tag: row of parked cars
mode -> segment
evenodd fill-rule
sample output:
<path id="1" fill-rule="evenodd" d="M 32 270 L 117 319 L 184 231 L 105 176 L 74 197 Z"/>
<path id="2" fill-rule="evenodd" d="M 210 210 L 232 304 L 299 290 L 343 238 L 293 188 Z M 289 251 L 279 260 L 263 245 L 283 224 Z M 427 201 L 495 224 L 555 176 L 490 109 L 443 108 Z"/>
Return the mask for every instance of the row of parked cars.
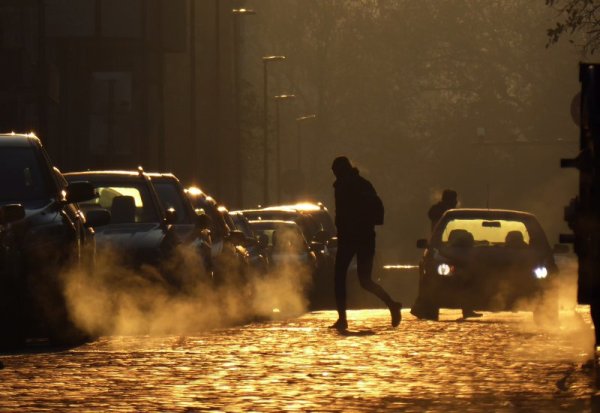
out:
<path id="1" fill-rule="evenodd" d="M 334 224 L 326 208 L 319 204 L 298 204 L 248 210 L 230 211 L 197 187 L 184 187 L 174 174 L 166 173 L 149 173 L 140 168 L 134 171 L 90 171 L 61 173 L 51 162 L 37 136 L 13 134 L 0 135 L 0 310 L 0 347 L 14 346 L 33 334 L 64 341 L 82 338 L 82 334 L 71 321 L 64 296 L 63 273 L 67 268 L 93 272 L 99 252 L 107 250 L 119 256 L 119 264 L 133 269 L 150 266 L 158 270 L 162 280 L 175 295 L 185 289 L 184 279 L 193 276 L 210 288 L 224 285 L 242 288 L 251 276 L 267 277 L 280 266 L 298 264 L 309 269 L 312 279 L 308 290 L 313 306 L 324 305 L 319 299 L 332 295 L 323 288 L 328 288 L 327 274 L 332 268 L 336 242 Z M 186 278 L 181 275 L 182 266 L 175 265 L 181 246 L 194 254 L 201 265 L 184 268 Z"/>

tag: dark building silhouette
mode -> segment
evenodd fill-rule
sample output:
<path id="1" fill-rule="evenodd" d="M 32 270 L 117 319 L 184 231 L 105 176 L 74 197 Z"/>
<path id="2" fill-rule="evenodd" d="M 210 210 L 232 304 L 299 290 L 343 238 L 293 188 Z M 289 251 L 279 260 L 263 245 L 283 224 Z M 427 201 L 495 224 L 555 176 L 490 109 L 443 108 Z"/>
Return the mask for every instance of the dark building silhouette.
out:
<path id="1" fill-rule="evenodd" d="M 106 168 L 132 168 L 142 165 L 148 170 L 169 170 L 180 176 L 184 182 L 196 182 L 226 201 L 234 198 L 234 158 L 225 151 L 235 146 L 233 73 L 234 31 L 232 10 L 239 2 L 230 1 L 156 0 L 0 0 L 0 131 L 34 131 L 39 135 L 55 161 L 62 170 Z"/>

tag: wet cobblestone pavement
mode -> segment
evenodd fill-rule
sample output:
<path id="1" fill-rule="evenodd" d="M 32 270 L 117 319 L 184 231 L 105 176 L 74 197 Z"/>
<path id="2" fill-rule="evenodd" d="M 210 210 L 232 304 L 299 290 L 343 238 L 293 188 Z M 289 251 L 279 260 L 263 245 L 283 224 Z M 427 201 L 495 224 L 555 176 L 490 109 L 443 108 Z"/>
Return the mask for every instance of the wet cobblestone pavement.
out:
<path id="1" fill-rule="evenodd" d="M 4 367 L 0 372 L 0 411 L 166 411 L 181 412 L 214 411 L 242 412 L 251 411 L 413 411 L 515 412 L 591 411 L 592 373 L 581 366 L 590 356 L 591 330 L 586 312 L 579 308 L 577 313 L 561 313 L 561 327 L 548 332 L 532 324 L 530 313 L 486 313 L 479 319 L 459 322 L 460 311 L 444 311 L 440 322 L 418 321 L 404 309 L 400 329 L 388 328 L 389 312 L 382 310 L 358 310 L 349 312 L 351 333 L 345 336 L 327 328 L 335 319 L 335 312 L 314 312 L 295 319 L 254 324 L 184 336 L 154 337 L 103 337 L 91 343 L 67 350 L 33 348 L 21 353 L 0 355 Z"/>

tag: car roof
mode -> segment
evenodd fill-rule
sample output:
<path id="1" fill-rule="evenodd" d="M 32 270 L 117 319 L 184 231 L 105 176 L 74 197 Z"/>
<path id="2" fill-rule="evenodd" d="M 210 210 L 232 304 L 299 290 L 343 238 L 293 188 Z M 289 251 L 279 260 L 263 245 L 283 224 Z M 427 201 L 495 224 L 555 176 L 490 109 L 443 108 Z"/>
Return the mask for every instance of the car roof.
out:
<path id="1" fill-rule="evenodd" d="M 516 210 L 496 209 L 459 208 L 457 209 L 451 209 L 445 212 L 443 217 L 449 219 L 487 219 L 491 220 L 496 219 L 535 219 L 534 215 L 530 213 Z"/>
<path id="2" fill-rule="evenodd" d="M 124 181 L 129 181 L 136 180 L 142 177 L 142 171 L 109 170 L 103 170 L 101 171 L 87 171 L 71 172 L 63 173 L 66 179 L 80 178 L 92 181 L 108 179 Z"/>
<path id="3" fill-rule="evenodd" d="M 152 180 L 163 181 L 171 181 L 171 180 L 175 181 L 179 181 L 179 179 L 172 173 L 167 173 L 149 172 L 145 172 L 146 174 L 152 178 Z"/>
<path id="4" fill-rule="evenodd" d="M 33 142 L 41 145 L 41 141 L 33 133 L 27 134 L 8 133 L 0 134 L 0 147 L 29 147 Z"/>
<path id="5" fill-rule="evenodd" d="M 299 227 L 297 223 L 293 221 L 277 220 L 250 220 L 249 223 L 255 225 L 262 224 L 283 225 Z"/>
<path id="6" fill-rule="evenodd" d="M 290 210 L 295 211 L 314 212 L 323 210 L 326 211 L 327 209 L 322 203 L 302 202 L 298 202 L 300 203 L 293 204 L 274 206 L 262 208 L 262 210 L 270 211 L 275 210 Z"/>

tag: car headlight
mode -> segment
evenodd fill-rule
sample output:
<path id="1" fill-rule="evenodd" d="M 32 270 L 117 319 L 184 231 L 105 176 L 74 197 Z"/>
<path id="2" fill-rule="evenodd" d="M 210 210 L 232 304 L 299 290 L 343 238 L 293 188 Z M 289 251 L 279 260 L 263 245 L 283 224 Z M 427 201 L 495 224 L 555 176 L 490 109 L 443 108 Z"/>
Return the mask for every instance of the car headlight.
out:
<path id="1" fill-rule="evenodd" d="M 537 279 L 545 279 L 548 275 L 548 271 L 546 267 L 544 266 L 539 266 L 535 268 L 534 267 L 533 273 Z"/>
<path id="2" fill-rule="evenodd" d="M 448 276 L 452 275 L 453 271 L 453 267 L 448 264 L 444 263 L 442 263 L 438 265 L 437 269 L 437 273 L 442 276 Z"/>

